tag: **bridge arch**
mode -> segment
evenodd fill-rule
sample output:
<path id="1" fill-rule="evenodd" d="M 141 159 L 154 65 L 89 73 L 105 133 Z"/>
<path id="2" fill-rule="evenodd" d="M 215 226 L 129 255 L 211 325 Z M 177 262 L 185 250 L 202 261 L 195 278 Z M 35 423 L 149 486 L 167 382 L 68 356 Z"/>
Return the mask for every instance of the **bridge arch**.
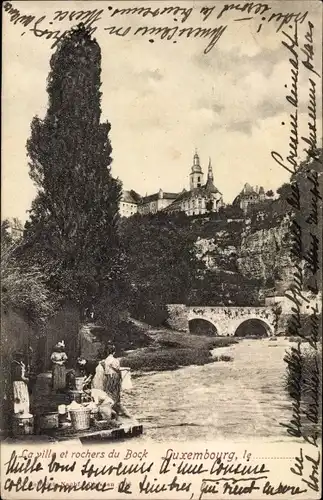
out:
<path id="1" fill-rule="evenodd" d="M 203 318 L 197 316 L 195 317 L 189 318 L 188 325 L 189 323 L 189 332 L 192 334 L 198 335 L 213 336 L 217 336 L 219 335 L 219 331 L 217 326 L 212 320 Z"/>
<path id="2" fill-rule="evenodd" d="M 234 336 L 237 337 L 247 337 L 252 336 L 261 338 L 266 337 L 273 335 L 273 330 L 272 326 L 266 321 L 262 319 L 258 318 L 247 318 L 249 319 L 242 320 L 239 324 L 235 329 Z"/>

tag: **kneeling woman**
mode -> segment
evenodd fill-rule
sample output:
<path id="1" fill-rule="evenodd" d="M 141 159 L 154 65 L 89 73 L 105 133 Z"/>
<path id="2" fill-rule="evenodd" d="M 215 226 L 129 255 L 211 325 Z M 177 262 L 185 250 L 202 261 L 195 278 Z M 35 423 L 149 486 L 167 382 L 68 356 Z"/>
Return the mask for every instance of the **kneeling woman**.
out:
<path id="1" fill-rule="evenodd" d="M 114 404 L 113 408 L 119 415 L 129 416 L 125 410 L 121 405 L 120 399 L 121 391 L 121 384 L 122 380 L 120 363 L 118 359 L 115 358 L 116 349 L 114 345 L 110 345 L 107 347 L 106 358 L 99 362 L 92 383 L 92 388 L 103 390 L 113 400 Z"/>

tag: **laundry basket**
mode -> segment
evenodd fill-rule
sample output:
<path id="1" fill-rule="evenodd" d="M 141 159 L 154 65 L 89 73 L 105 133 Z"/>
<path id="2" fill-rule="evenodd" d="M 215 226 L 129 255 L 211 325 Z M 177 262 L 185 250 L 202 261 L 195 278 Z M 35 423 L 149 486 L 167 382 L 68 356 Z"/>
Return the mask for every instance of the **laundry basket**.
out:
<path id="1" fill-rule="evenodd" d="M 80 408 L 82 409 L 69 410 L 72 425 L 74 429 L 74 430 L 78 431 L 82 430 L 86 430 L 90 428 L 90 422 L 91 410 L 86 408 Z"/>

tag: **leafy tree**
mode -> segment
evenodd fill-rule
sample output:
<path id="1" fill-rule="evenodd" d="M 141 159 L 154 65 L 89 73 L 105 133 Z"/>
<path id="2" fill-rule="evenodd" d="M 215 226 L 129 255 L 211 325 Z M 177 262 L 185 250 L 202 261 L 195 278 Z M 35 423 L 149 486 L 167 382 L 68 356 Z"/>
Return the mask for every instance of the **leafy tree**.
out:
<path id="1" fill-rule="evenodd" d="M 1 306 L 3 314 L 12 309 L 21 314 L 29 321 L 39 327 L 43 327 L 45 320 L 55 311 L 55 299 L 46 287 L 44 272 L 34 265 L 27 266 L 16 257 L 17 242 L 2 237 L 1 244 Z"/>
<path id="2" fill-rule="evenodd" d="M 269 197 L 273 197 L 274 195 L 274 194 L 273 190 L 269 190 L 266 192 L 266 196 Z"/>
<path id="3" fill-rule="evenodd" d="M 223 220 L 232 219 L 241 219 L 245 218 L 245 215 L 243 211 L 240 207 L 240 206 L 236 204 L 237 205 L 228 205 L 220 208 L 218 214 L 219 214 L 219 218 Z"/>
<path id="4" fill-rule="evenodd" d="M 198 272 L 203 265 L 197 259 L 195 253 L 195 242 L 196 238 L 190 227 L 190 219 L 183 213 L 171 215 L 160 212 L 155 215 L 142 216 L 136 215 L 131 218 L 123 220 L 120 224 L 120 233 L 127 256 L 127 269 L 132 288 L 131 312 L 136 317 L 152 324 L 161 324 L 167 317 L 165 306 L 168 303 L 185 303 L 188 297 L 188 293 Z"/>
<path id="5" fill-rule="evenodd" d="M 276 193 L 282 197 L 290 196 L 291 192 L 291 188 L 290 183 L 285 183 L 277 189 Z"/>
<path id="6" fill-rule="evenodd" d="M 111 176 L 112 149 L 109 138 L 110 122 L 101 123 L 101 80 L 101 54 L 99 45 L 83 25 L 74 29 L 64 38 L 51 58 L 47 87 L 49 101 L 45 118 L 34 117 L 31 126 L 31 136 L 27 143 L 27 149 L 30 160 L 30 176 L 38 190 L 30 212 L 30 220 L 26 224 L 26 236 L 23 250 L 45 269 L 49 286 L 63 297 L 77 302 L 81 312 L 98 308 L 101 312 L 106 309 L 115 310 L 120 305 L 120 297 L 125 295 L 118 290 L 124 286 L 122 253 L 120 249 L 117 233 L 118 207 L 121 194 L 121 184 Z"/>
<path id="7" fill-rule="evenodd" d="M 8 219 L 4 219 L 6 220 L 1 221 L 1 242 L 3 249 L 11 244 L 12 244 L 12 237 L 10 233 L 9 232 L 10 223 Z"/>
<path id="8" fill-rule="evenodd" d="M 320 289 L 322 284 L 319 278 L 322 258 L 322 230 L 321 232 L 322 222 L 323 164 L 323 158 L 322 149 L 318 149 L 314 151 L 311 151 L 307 158 L 300 164 L 298 169 L 291 177 L 289 183 L 285 183 L 276 191 L 280 196 L 276 203 L 280 210 L 284 215 L 289 214 L 293 223 L 290 230 L 291 238 L 291 250 L 295 234 L 298 233 L 301 239 L 301 246 L 297 244 L 293 252 L 293 257 L 300 262 L 305 263 L 305 270 L 304 275 L 305 289 L 316 292 Z"/>
<path id="9" fill-rule="evenodd" d="M 192 305 L 206 305 L 213 306 L 217 305 L 232 306 L 246 306 L 257 305 L 259 302 L 259 291 L 262 284 L 260 280 L 251 278 L 248 279 L 238 272 L 232 272 L 222 269 L 211 270 L 198 278 L 194 284 L 189 300 Z"/>

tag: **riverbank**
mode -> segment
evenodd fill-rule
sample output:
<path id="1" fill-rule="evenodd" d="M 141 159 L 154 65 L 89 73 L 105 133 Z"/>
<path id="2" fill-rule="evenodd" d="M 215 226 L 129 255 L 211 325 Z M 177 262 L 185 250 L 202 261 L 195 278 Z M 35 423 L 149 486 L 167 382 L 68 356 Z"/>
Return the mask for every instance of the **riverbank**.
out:
<path id="1" fill-rule="evenodd" d="M 125 352 L 121 360 L 121 365 L 130 367 L 132 370 L 145 372 L 152 371 L 158 371 L 175 370 L 181 367 L 193 365 L 199 366 L 215 362 L 220 360 L 227 361 L 231 361 L 230 356 L 221 356 L 221 347 L 225 347 L 237 343 L 237 340 L 229 337 L 212 337 L 195 335 L 163 329 L 158 330 L 151 328 L 145 332 L 151 338 L 151 344 L 147 347 L 143 347 Z M 210 351 L 219 348 L 219 355 L 214 356 Z"/>

